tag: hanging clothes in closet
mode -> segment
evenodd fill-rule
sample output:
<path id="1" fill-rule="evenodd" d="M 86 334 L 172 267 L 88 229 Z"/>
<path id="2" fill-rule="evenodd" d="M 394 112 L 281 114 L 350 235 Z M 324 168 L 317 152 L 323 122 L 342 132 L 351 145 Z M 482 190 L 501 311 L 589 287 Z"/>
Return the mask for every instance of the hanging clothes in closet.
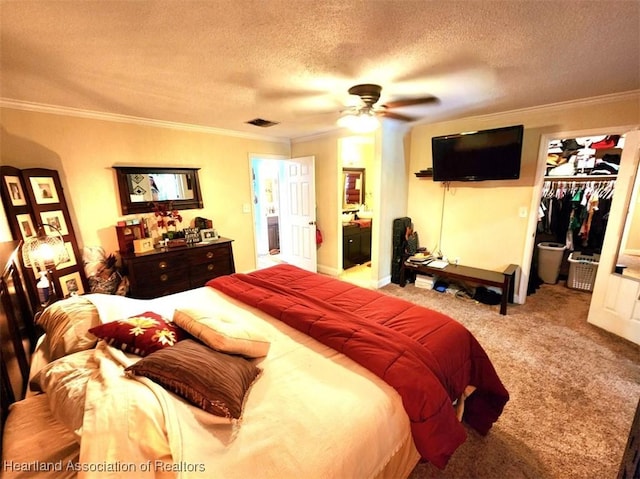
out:
<path id="1" fill-rule="evenodd" d="M 615 180 L 587 181 L 568 180 L 570 181 L 550 180 L 544 182 L 539 213 L 538 232 L 552 234 L 559 243 L 565 244 L 569 251 L 588 251 L 597 253 L 601 251 L 613 195 L 615 188 Z"/>

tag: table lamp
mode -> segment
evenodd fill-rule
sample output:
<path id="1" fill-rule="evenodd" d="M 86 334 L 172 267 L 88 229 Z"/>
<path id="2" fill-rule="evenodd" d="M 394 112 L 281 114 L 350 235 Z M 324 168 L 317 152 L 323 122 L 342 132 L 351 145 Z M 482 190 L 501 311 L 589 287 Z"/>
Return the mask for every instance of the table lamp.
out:
<path id="1" fill-rule="evenodd" d="M 70 260 L 61 232 L 56 226 L 49 224 L 40 224 L 36 234 L 26 240 L 22 247 L 22 253 L 24 266 L 33 268 L 36 275 L 40 275 L 39 290 L 44 288 L 47 282 L 49 287 L 49 291 L 43 291 L 40 298 L 41 304 L 46 304 L 56 297 L 52 274 L 52 270 L 58 265 Z"/>

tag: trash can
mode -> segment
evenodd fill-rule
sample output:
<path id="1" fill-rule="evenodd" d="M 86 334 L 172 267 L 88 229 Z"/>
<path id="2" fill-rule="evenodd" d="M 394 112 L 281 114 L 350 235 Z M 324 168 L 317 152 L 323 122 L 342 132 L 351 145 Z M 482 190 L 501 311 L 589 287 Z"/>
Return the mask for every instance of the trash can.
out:
<path id="1" fill-rule="evenodd" d="M 551 242 L 542 242 L 537 245 L 538 249 L 538 276 L 544 283 L 555 284 L 557 281 L 564 253 L 566 247 L 564 244 Z"/>

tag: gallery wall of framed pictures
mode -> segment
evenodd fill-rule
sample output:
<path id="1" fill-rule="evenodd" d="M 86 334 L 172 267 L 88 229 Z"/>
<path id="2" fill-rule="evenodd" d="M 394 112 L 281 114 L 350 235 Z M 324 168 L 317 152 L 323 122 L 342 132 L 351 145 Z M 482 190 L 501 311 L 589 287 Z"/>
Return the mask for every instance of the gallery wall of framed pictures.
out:
<path id="1" fill-rule="evenodd" d="M 9 226 L 14 239 L 24 241 L 37 234 L 38 228 L 43 224 L 47 234 L 52 234 L 57 229 L 63 237 L 69 260 L 56 266 L 52 273 L 54 287 L 59 298 L 67 297 L 72 294 L 83 294 L 88 288 L 81 255 L 57 170 L 35 168 L 22 170 L 9 166 L 1 166 L 0 171 L 1 182 L 0 191 Z M 31 270 L 29 294 L 37 299 L 36 283 L 38 278 L 37 271 Z"/>

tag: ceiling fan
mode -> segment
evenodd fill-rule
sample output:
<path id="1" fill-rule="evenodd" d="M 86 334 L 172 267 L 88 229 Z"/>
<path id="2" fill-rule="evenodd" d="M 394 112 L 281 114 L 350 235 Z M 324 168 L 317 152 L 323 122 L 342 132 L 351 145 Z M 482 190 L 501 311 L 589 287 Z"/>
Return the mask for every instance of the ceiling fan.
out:
<path id="1" fill-rule="evenodd" d="M 374 84 L 359 84 L 348 89 L 348 94 L 359 96 L 363 104 L 352 108 L 356 113 L 363 112 L 372 112 L 378 116 L 386 117 L 404 121 L 413 121 L 418 119 L 389 111 L 391 109 L 431 103 L 435 103 L 439 100 L 433 96 L 392 101 L 386 103 L 378 107 L 374 106 L 380 98 L 382 87 Z"/>

